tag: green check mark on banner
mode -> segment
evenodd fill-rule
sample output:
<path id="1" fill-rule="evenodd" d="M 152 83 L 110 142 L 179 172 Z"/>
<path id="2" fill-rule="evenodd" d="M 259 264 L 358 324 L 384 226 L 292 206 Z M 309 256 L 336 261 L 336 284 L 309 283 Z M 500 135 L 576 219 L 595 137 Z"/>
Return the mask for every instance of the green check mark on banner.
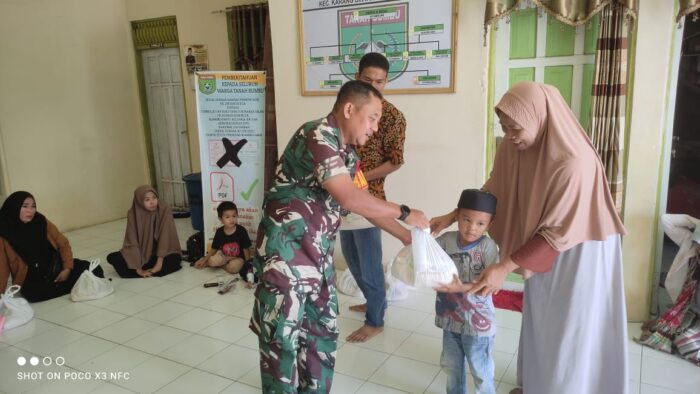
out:
<path id="1" fill-rule="evenodd" d="M 243 199 L 247 201 L 250 199 L 251 195 L 259 180 L 257 179 L 255 179 L 253 183 L 250 186 L 247 191 L 243 191 L 240 193 Z"/>

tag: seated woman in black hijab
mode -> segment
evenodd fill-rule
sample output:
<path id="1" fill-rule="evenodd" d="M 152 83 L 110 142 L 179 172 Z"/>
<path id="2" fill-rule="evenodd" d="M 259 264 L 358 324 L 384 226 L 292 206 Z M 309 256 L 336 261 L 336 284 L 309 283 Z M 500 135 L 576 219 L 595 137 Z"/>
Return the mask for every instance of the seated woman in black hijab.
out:
<path id="1" fill-rule="evenodd" d="M 42 301 L 68 294 L 83 271 L 89 268 L 89 262 L 73 258 L 72 251 L 68 240 L 57 228 L 40 213 L 36 211 L 36 202 L 30 192 L 18 191 L 8 196 L 0 209 L 0 293 L 4 292 L 11 274 L 13 283 L 21 286 L 21 293 L 30 302 Z M 103 277 L 103 272 L 101 266 L 92 271 L 96 276 Z"/>

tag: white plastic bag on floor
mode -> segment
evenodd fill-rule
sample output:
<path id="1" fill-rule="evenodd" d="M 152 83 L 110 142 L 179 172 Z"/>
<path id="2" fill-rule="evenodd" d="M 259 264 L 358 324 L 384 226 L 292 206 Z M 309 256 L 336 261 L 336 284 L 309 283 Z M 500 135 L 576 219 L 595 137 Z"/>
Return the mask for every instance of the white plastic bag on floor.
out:
<path id="1" fill-rule="evenodd" d="M 388 262 L 385 272 L 385 278 L 386 298 L 388 303 L 404 300 L 408 298 L 410 287 L 400 280 L 394 277 L 392 273 L 393 264 L 394 260 Z"/>
<path id="2" fill-rule="evenodd" d="M 78 279 L 71 291 L 71 299 L 74 301 L 84 301 L 98 299 L 106 296 L 112 293 L 114 289 L 109 279 L 97 277 L 92 271 L 100 265 L 99 258 L 90 262 L 89 270 L 85 270 Z"/>
<path id="3" fill-rule="evenodd" d="M 403 248 L 395 258 L 392 264 L 392 273 L 396 278 L 409 285 L 417 287 L 430 288 L 451 282 L 454 276 L 458 274 L 457 269 L 453 261 L 439 245 L 432 236 L 429 229 L 424 230 L 418 229 L 411 230 L 412 238 L 412 244 Z"/>
<path id="4" fill-rule="evenodd" d="M 409 286 L 397 279 L 392 276 L 390 270 L 386 275 L 386 298 L 388 303 L 404 300 L 408 298 L 409 292 Z"/>
<path id="5" fill-rule="evenodd" d="M 350 296 L 363 297 L 362 293 L 355 279 L 349 269 L 342 271 L 338 271 L 337 278 L 337 289 L 342 293 Z"/>
<path id="6" fill-rule="evenodd" d="M 20 289 L 20 285 L 12 285 L 6 290 L 4 294 L 0 294 L 0 333 L 23 325 L 32 320 L 34 314 L 33 310 L 29 304 L 24 298 L 14 297 L 14 295 L 18 293 Z"/>

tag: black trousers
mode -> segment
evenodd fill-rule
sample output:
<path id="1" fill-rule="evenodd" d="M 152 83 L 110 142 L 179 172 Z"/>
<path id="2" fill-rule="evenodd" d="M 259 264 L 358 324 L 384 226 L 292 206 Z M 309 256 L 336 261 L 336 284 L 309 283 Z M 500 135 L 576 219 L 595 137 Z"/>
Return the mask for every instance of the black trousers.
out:
<path id="1" fill-rule="evenodd" d="M 119 276 L 123 278 L 140 278 L 135 269 L 130 269 L 128 266 L 126 261 L 120 251 L 119 251 L 108 254 L 107 261 L 112 265 Z M 168 275 L 181 269 L 182 256 L 177 253 L 173 253 L 164 257 L 163 264 L 161 270 L 152 276 L 160 277 Z M 157 256 L 153 256 L 147 263 L 142 266 L 142 270 L 146 270 L 152 268 L 155 264 L 157 260 Z"/>
<path id="2" fill-rule="evenodd" d="M 39 302 L 59 297 L 70 293 L 73 287 L 82 273 L 89 268 L 90 262 L 78 259 L 74 259 L 74 266 L 66 280 L 62 282 L 55 282 L 51 281 L 47 283 L 42 279 L 32 277 L 29 273 L 21 287 L 21 292 L 25 299 L 30 302 Z M 92 271 L 96 276 L 104 278 L 103 268 L 99 266 Z"/>

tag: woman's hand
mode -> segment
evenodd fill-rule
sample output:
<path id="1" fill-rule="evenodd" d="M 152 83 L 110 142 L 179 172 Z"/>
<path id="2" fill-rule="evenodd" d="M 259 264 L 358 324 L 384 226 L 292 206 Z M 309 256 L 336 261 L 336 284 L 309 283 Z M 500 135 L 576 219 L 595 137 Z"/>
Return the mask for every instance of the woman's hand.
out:
<path id="1" fill-rule="evenodd" d="M 468 292 L 482 296 L 487 296 L 498 293 L 498 292 L 502 287 L 505 279 L 509 273 L 518 268 L 518 265 L 516 264 L 510 259 L 488 266 L 481 274 L 477 280 L 473 282 L 473 286 Z"/>
<path id="2" fill-rule="evenodd" d="M 151 277 L 152 273 L 150 270 L 144 270 L 141 268 L 137 268 L 136 271 L 138 275 L 144 278 Z"/>
<path id="3" fill-rule="evenodd" d="M 437 236 L 440 232 L 448 227 L 453 224 L 456 220 L 456 211 L 454 210 L 442 216 L 435 217 L 430 220 L 430 226 L 431 232 L 433 236 Z"/>
<path id="4" fill-rule="evenodd" d="M 471 284 L 466 284 L 462 282 L 457 275 L 453 275 L 453 279 L 450 283 L 440 286 L 432 288 L 438 292 L 449 293 L 458 293 L 465 292 L 471 289 L 473 285 Z"/>
<path id="5" fill-rule="evenodd" d="M 68 268 L 64 268 L 57 276 L 54 282 L 56 283 L 60 282 L 64 282 L 69 276 L 71 271 L 72 270 Z"/>

